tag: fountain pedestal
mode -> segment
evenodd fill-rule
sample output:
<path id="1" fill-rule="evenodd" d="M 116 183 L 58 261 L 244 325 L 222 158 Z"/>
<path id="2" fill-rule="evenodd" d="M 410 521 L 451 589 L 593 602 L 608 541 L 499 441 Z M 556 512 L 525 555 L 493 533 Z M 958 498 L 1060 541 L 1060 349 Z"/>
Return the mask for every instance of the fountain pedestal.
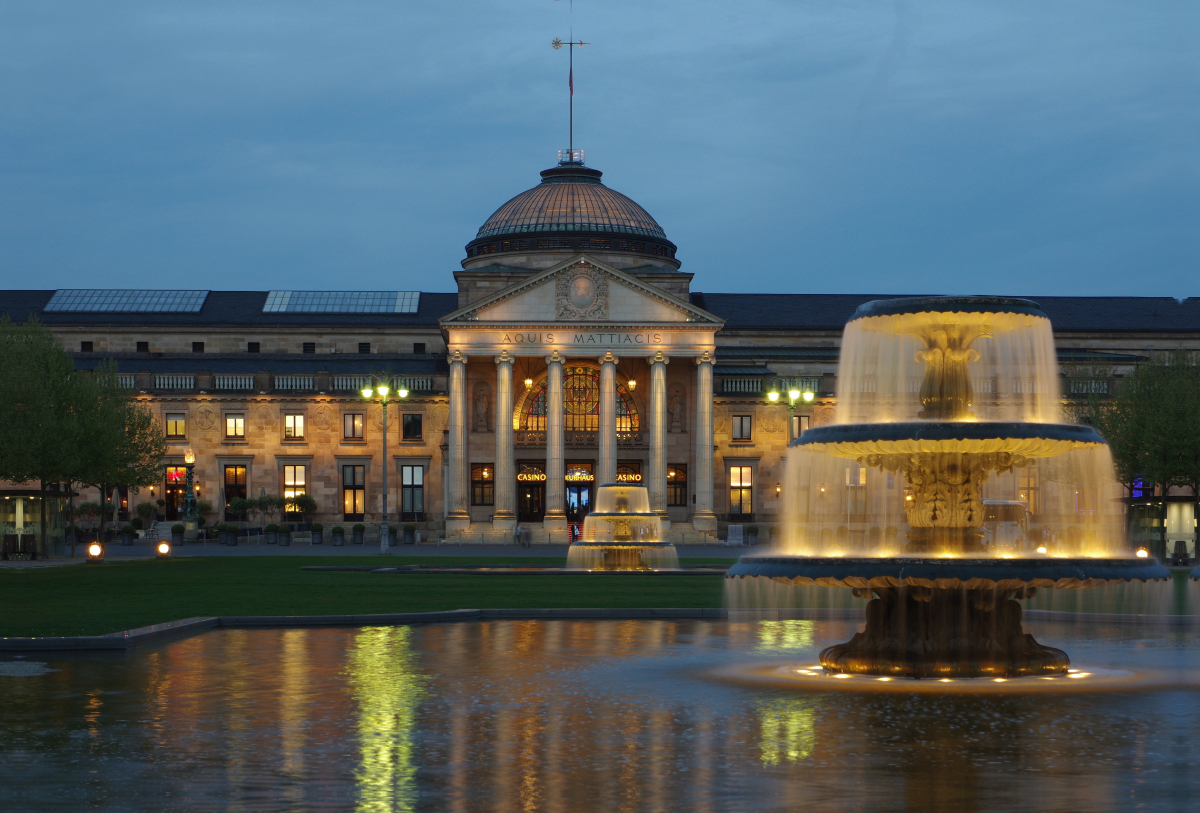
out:
<path id="1" fill-rule="evenodd" d="M 820 655 L 821 664 L 831 672 L 915 678 L 1013 677 L 1064 674 L 1070 662 L 1065 651 L 1041 645 L 1022 629 L 1020 604 L 1012 598 L 1014 590 L 913 587 L 873 588 L 876 597 L 866 607 L 866 628 L 845 643 L 826 648 Z M 1033 587 L 1018 591 L 1023 595 L 1033 592 Z"/>

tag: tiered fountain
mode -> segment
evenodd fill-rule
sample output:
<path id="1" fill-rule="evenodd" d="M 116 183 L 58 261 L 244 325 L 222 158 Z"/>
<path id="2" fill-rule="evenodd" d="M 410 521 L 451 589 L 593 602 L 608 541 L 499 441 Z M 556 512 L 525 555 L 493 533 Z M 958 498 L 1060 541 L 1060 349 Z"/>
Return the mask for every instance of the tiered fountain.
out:
<path id="1" fill-rule="evenodd" d="M 1170 577 L 1155 559 L 1130 557 L 1122 530 L 1120 493 L 1105 440 L 1090 427 L 1063 423 L 1055 353 L 1049 319 L 1032 300 L 979 297 L 933 297 L 874 301 L 860 307 L 845 328 L 839 368 L 838 423 L 809 430 L 792 444 L 786 478 L 787 532 L 784 555 L 745 557 L 727 573 L 730 580 L 844 587 L 867 599 L 865 630 L 846 643 L 824 649 L 819 658 L 828 672 L 917 677 L 1011 677 L 1065 673 L 1070 660 L 1064 651 L 1041 645 L 1022 630 L 1020 598 L 1030 598 L 1039 588 L 1076 589 Z"/>
<path id="2" fill-rule="evenodd" d="M 568 566 L 593 570 L 645 570 L 679 567 L 674 545 L 664 540 L 659 516 L 651 510 L 646 486 L 619 484 L 605 484 L 598 487 L 594 511 L 585 517 L 580 539 L 571 545 L 568 552 Z"/>

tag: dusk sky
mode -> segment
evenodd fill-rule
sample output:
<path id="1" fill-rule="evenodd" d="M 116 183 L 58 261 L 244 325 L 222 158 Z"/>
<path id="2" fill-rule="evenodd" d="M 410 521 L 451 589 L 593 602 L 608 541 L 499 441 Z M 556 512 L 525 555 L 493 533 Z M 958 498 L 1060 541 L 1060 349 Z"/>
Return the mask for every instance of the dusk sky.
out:
<path id="1" fill-rule="evenodd" d="M 535 182 L 567 144 L 567 52 L 549 46 L 571 30 L 590 44 L 576 54 L 576 141 L 607 184 L 641 203 L 663 226 L 698 291 L 1200 296 L 1200 4 L 1194 0 L 927 0 L 689 0 L 578 0 L 552 0 L 237 2 L 3 0 L 0 11 L 0 288 L 87 287 L 450 291 L 467 243 L 494 209 Z"/>

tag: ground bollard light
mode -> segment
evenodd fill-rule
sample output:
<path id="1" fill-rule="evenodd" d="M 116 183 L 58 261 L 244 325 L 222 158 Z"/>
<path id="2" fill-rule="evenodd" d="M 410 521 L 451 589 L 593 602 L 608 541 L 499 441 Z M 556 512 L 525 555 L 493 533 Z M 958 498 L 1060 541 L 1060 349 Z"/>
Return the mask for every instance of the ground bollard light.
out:
<path id="1" fill-rule="evenodd" d="M 170 557 L 171 553 L 171 545 L 165 541 L 160 541 L 156 548 L 156 558 L 161 559 L 166 559 Z"/>
<path id="2" fill-rule="evenodd" d="M 102 544 L 97 541 L 89 544 L 86 551 L 86 562 L 103 562 L 105 552 Z"/>

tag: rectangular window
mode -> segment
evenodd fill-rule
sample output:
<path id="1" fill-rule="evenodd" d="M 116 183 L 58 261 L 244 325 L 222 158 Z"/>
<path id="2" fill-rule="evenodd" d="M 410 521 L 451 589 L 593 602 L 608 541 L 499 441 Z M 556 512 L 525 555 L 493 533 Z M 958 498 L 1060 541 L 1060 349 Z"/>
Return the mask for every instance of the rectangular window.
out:
<path id="1" fill-rule="evenodd" d="M 426 354 L 426 343 L 414 343 L 413 348 L 413 354 Z"/>
<path id="2" fill-rule="evenodd" d="M 752 424 L 752 416 L 746 415 L 736 415 L 732 417 L 732 439 L 746 441 L 751 440 Z"/>
<path id="3" fill-rule="evenodd" d="M 149 353 L 149 341 L 140 341 L 136 343 L 136 352 L 141 353 Z"/>
<path id="4" fill-rule="evenodd" d="M 402 465 L 401 470 L 401 520 L 424 521 L 423 494 L 423 479 L 424 467 L 419 465 Z"/>
<path id="5" fill-rule="evenodd" d="M 302 345 L 302 352 L 305 354 L 316 354 L 316 346 L 315 342 L 303 342 Z"/>
<path id="6" fill-rule="evenodd" d="M 365 465 L 343 465 L 342 470 L 343 492 L 343 505 L 344 521 L 362 521 L 365 516 Z"/>
<path id="7" fill-rule="evenodd" d="M 472 464 L 471 471 L 471 487 L 472 505 L 494 505 L 494 470 L 491 464 Z"/>
<path id="8" fill-rule="evenodd" d="M 729 470 L 730 494 L 730 513 L 731 519 L 753 513 L 752 508 L 753 501 L 752 466 L 731 466 Z"/>
<path id="9" fill-rule="evenodd" d="M 244 439 L 245 435 L 245 418 L 244 413 L 226 413 L 225 417 L 226 425 L 225 437 L 232 439 Z"/>
<path id="10" fill-rule="evenodd" d="M 247 342 L 247 353 L 260 353 L 260 342 Z"/>
<path id="11" fill-rule="evenodd" d="M 1039 510 L 1039 485 L 1036 461 L 1030 461 L 1027 466 L 1017 469 L 1018 481 L 1018 501 L 1023 502 L 1031 514 L 1037 514 Z"/>
<path id="12" fill-rule="evenodd" d="M 80 352 L 89 353 L 93 352 L 94 343 L 91 341 L 80 341 Z"/>
<path id="13" fill-rule="evenodd" d="M 358 345 L 358 354 L 371 354 L 371 344 L 368 342 L 359 342 Z"/>
<path id="14" fill-rule="evenodd" d="M 422 415 L 418 414 L 404 414 L 402 417 L 402 440 L 418 440 L 422 439 Z"/>
<path id="15" fill-rule="evenodd" d="M 232 522 L 242 520 L 241 516 L 236 515 L 229 511 L 229 503 L 236 498 L 246 499 L 247 495 L 247 468 L 243 466 L 224 466 L 224 475 L 225 520 Z"/>
<path id="16" fill-rule="evenodd" d="M 305 465 L 284 465 L 283 470 L 284 485 L 283 496 L 288 502 L 284 509 L 286 513 L 298 516 L 299 513 L 292 502 L 295 498 L 306 493 L 307 478 Z"/>
<path id="17" fill-rule="evenodd" d="M 796 415 L 792 417 L 792 437 L 797 438 L 810 428 L 811 416 L 805 415 Z"/>
<path id="18" fill-rule="evenodd" d="M 302 414 L 289 414 L 284 416 L 284 431 L 285 439 L 294 440 L 301 440 L 305 438 L 305 416 Z"/>
<path id="19" fill-rule="evenodd" d="M 686 464 L 674 464 L 667 467 L 667 505 L 672 506 L 687 506 L 688 497 L 687 468 Z"/>
<path id="20" fill-rule="evenodd" d="M 205 346 L 204 342 L 192 342 L 192 353 L 205 353 Z"/>
<path id="21" fill-rule="evenodd" d="M 186 413 L 167 413 L 165 417 L 166 423 L 166 436 L 170 439 L 181 439 L 186 437 Z"/>
<path id="22" fill-rule="evenodd" d="M 355 413 L 348 413 L 343 415 L 344 425 L 344 439 L 363 439 L 363 414 Z"/>

